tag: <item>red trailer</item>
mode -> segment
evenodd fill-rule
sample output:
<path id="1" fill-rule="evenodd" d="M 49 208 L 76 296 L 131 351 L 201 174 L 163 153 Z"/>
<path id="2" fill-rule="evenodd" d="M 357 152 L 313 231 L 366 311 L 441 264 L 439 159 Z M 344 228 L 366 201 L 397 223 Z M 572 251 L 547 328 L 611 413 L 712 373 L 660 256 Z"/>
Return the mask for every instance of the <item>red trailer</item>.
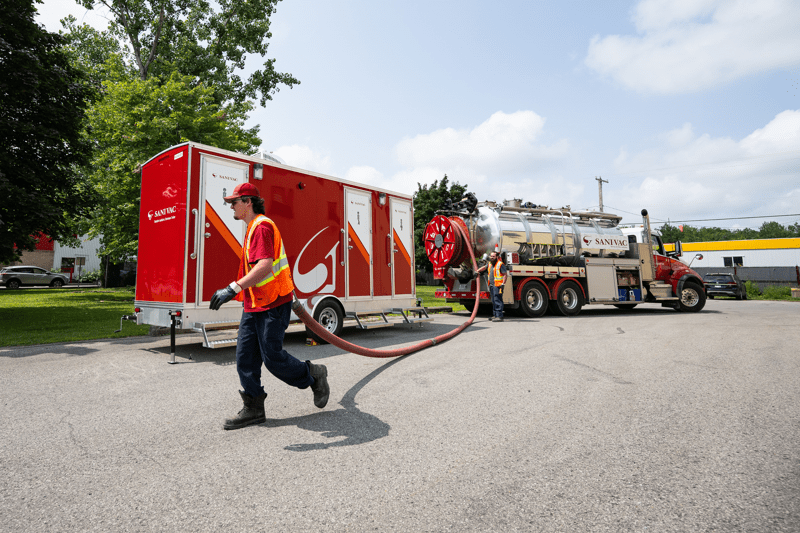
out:
<path id="1" fill-rule="evenodd" d="M 266 213 L 281 231 L 292 270 L 296 294 L 311 314 L 330 331 L 338 335 L 346 318 L 361 327 L 392 325 L 385 315 L 396 312 L 403 323 L 431 319 L 416 305 L 412 197 L 295 168 L 270 159 L 239 154 L 187 141 L 162 152 L 143 164 L 136 294 L 136 323 L 167 327 L 176 322 L 178 328 L 202 332 L 205 346 L 214 347 L 235 343 L 235 339 L 210 340 L 208 330 L 235 327 L 241 318 L 242 304 L 233 300 L 217 311 L 209 310 L 209 301 L 216 290 L 230 283 L 237 274 L 246 225 L 234 219 L 224 199 L 239 183 L 250 182 L 256 186 L 265 200 Z M 421 319 L 409 318 L 414 311 Z M 364 321 L 365 316 L 374 317 L 372 322 Z"/>

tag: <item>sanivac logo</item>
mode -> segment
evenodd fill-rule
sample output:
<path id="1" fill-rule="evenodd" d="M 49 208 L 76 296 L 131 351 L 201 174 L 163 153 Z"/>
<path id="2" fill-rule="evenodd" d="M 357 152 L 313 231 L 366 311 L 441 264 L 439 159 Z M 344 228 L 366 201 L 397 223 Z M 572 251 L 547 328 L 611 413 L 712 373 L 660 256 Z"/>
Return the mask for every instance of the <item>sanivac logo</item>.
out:
<path id="1" fill-rule="evenodd" d="M 153 221 L 157 223 L 169 220 L 175 219 L 177 211 L 177 206 L 173 205 L 173 206 L 158 210 L 150 210 L 148 213 L 148 220 Z"/>

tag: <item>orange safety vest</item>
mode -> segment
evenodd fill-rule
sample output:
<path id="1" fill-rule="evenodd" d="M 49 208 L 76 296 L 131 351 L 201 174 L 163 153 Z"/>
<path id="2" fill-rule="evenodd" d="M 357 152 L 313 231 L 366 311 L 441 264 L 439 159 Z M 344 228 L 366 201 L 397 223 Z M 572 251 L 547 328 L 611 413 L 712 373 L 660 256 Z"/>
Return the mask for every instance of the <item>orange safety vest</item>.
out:
<path id="1" fill-rule="evenodd" d="M 499 257 L 493 268 L 494 282 L 494 286 L 498 287 L 503 285 L 503 280 L 504 276 L 501 272 L 501 268 L 503 264 Z"/>
<path id="2" fill-rule="evenodd" d="M 256 227 L 262 224 L 268 224 L 272 227 L 274 236 L 273 243 L 273 251 L 274 255 L 272 269 L 264 279 L 260 281 L 254 286 L 247 289 L 254 307 L 263 307 L 292 292 L 294 288 L 290 273 L 289 264 L 278 228 L 273 221 L 263 215 L 258 215 L 248 226 L 240 263 L 239 274 L 239 280 L 249 273 L 252 268 L 248 261 L 251 239 Z M 241 302 L 244 298 L 242 290 L 235 298 Z"/>

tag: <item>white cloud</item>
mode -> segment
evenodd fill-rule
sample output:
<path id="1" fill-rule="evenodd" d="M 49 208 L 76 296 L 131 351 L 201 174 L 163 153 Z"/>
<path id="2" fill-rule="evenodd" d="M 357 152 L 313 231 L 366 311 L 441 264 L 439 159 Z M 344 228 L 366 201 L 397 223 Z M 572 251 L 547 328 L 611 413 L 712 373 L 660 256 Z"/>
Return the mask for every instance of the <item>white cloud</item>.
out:
<path id="1" fill-rule="evenodd" d="M 800 2 L 793 0 L 642 0 L 635 8 L 633 19 L 639 35 L 596 36 L 591 40 L 585 62 L 587 66 L 627 87 L 643 92 L 672 93 L 693 92 L 761 72 L 797 65 L 800 60 Z"/>
<path id="2" fill-rule="evenodd" d="M 458 130 L 447 128 L 400 141 L 397 146 L 396 151 L 399 162 L 406 167 L 428 167 L 445 168 L 449 167 L 468 168 L 475 173 L 503 173 L 526 167 L 536 161 L 563 157 L 568 149 L 567 141 L 559 141 L 549 146 L 538 142 L 544 129 L 545 119 L 531 111 L 520 111 L 509 114 L 498 111 L 481 124 L 471 129 Z"/>
<path id="3" fill-rule="evenodd" d="M 482 199 L 499 200 L 517 198 L 522 194 L 520 182 L 544 179 L 542 172 L 545 167 L 566 157 L 571 147 L 566 139 L 549 142 L 543 142 L 545 119 L 531 111 L 519 111 L 514 113 L 496 112 L 482 123 L 470 129 L 447 128 L 401 140 L 396 147 L 397 160 L 406 168 L 394 176 L 391 181 L 416 191 L 417 183 L 429 184 L 447 174 L 451 181 L 465 184 Z M 506 198 L 498 197 L 506 193 Z"/>
<path id="4" fill-rule="evenodd" d="M 632 154 L 622 151 L 615 162 L 620 177 L 613 181 L 628 180 L 628 185 L 616 189 L 607 197 L 607 203 L 624 209 L 624 205 L 648 208 L 655 220 L 673 219 L 703 219 L 719 217 L 768 215 L 796 213 L 800 198 L 800 149 L 800 110 L 788 110 L 779 114 L 766 125 L 740 140 L 723 137 L 714 138 L 706 134 L 698 136 L 691 133 L 691 125 L 664 134 L 664 145 Z M 746 224 L 761 224 L 756 219 Z M 723 227 L 731 224 L 719 223 Z"/>
<path id="5" fill-rule="evenodd" d="M 327 174 L 331 174 L 331 162 L 329 156 L 324 156 L 313 151 L 310 147 L 298 145 L 292 145 L 288 146 L 282 146 L 272 152 L 279 156 L 287 165 L 303 169 Z"/>

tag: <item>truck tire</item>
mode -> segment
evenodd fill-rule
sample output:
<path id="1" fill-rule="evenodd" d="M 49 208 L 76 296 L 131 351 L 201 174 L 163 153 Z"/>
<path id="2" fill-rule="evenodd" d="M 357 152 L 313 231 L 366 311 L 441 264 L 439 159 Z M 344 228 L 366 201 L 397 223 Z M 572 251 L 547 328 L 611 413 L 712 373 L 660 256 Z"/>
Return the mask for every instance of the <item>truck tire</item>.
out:
<path id="1" fill-rule="evenodd" d="M 492 314 L 492 308 L 491 304 L 479 304 L 477 316 L 487 316 Z M 475 299 L 465 299 L 458 302 L 465 307 L 469 313 L 472 313 L 475 303 Z"/>
<path id="2" fill-rule="evenodd" d="M 342 309 L 336 301 L 327 300 L 318 305 L 314 312 L 314 319 L 319 323 L 327 330 L 335 336 L 339 336 L 343 328 L 344 314 Z M 320 344 L 326 344 L 324 340 L 307 328 L 306 327 L 307 335 Z"/>
<path id="3" fill-rule="evenodd" d="M 694 282 L 688 281 L 684 284 L 679 297 L 679 310 L 683 312 L 698 312 L 703 308 L 706 302 L 706 294 L 702 287 Z"/>
<path id="4" fill-rule="evenodd" d="M 564 316 L 575 316 L 579 313 L 583 304 L 583 297 L 580 287 L 575 283 L 571 281 L 566 281 L 559 286 L 557 293 L 556 299 L 550 303 L 550 309 L 556 314 Z"/>
<path id="5" fill-rule="evenodd" d="M 526 317 L 537 318 L 543 316 L 546 312 L 548 308 L 548 295 L 546 289 L 541 283 L 532 280 L 527 282 L 523 287 L 520 296 L 520 308 Z"/>

